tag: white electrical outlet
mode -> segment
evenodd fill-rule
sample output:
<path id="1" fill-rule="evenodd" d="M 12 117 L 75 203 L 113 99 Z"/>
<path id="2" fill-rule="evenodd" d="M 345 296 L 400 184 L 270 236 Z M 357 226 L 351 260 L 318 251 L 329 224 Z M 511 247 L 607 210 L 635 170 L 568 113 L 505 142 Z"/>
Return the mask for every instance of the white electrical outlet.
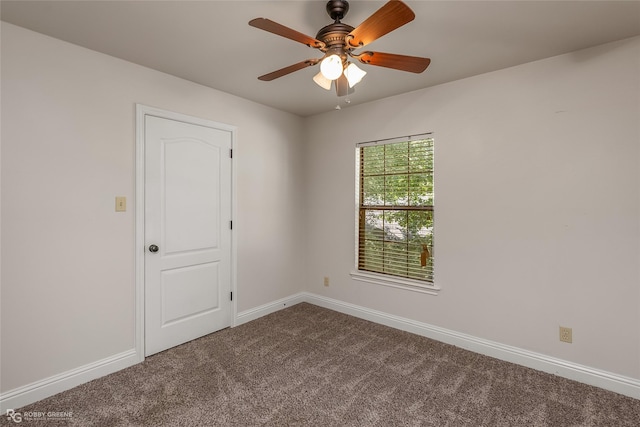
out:
<path id="1" fill-rule="evenodd" d="M 324 285 L 325 287 L 329 287 L 329 283 L 330 283 L 329 277 L 325 276 L 324 279 Z"/>
<path id="2" fill-rule="evenodd" d="M 572 343 L 572 328 L 564 327 L 560 326 L 559 329 L 559 338 L 561 342 Z"/>

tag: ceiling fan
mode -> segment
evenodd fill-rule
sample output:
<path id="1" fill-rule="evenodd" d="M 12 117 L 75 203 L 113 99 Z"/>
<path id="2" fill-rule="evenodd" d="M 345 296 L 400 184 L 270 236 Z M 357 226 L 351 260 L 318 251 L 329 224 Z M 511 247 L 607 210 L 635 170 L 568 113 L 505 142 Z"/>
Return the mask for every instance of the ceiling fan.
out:
<path id="1" fill-rule="evenodd" d="M 265 18 L 257 18 L 250 21 L 249 25 L 301 43 L 325 53 L 324 57 L 309 59 L 258 77 L 261 81 L 270 81 L 294 72 L 320 63 L 320 72 L 312 79 L 320 86 L 327 90 L 331 90 L 331 83 L 335 81 L 335 89 L 338 96 L 344 96 L 352 92 L 354 87 L 367 73 L 348 60 L 350 56 L 362 63 L 417 73 L 423 72 L 430 63 L 430 59 L 426 58 L 369 51 L 358 53 L 354 52 L 386 34 L 406 24 L 416 18 L 413 12 L 403 1 L 393 0 L 388 2 L 355 28 L 341 21 L 349 10 L 349 3 L 345 0 L 329 0 L 326 6 L 326 11 L 334 22 L 320 29 L 314 38 Z"/>

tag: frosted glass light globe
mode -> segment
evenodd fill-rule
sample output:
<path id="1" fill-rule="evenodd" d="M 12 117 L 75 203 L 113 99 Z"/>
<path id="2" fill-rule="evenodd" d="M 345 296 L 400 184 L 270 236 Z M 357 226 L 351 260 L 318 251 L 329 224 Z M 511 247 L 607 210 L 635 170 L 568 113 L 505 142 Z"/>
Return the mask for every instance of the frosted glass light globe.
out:
<path id="1" fill-rule="evenodd" d="M 358 67 L 354 63 L 350 63 L 344 71 L 344 74 L 348 81 L 350 89 L 363 79 L 362 78 L 368 73 Z"/>
<path id="2" fill-rule="evenodd" d="M 326 78 L 330 80 L 336 80 L 341 76 L 343 71 L 343 67 L 341 58 L 337 55 L 333 54 L 325 58 L 321 61 L 320 68 L 322 75 Z"/>
<path id="3" fill-rule="evenodd" d="M 332 81 L 324 77 L 325 76 L 321 73 L 323 72 L 318 72 L 313 78 L 314 82 L 324 89 L 326 90 L 330 90 Z"/>

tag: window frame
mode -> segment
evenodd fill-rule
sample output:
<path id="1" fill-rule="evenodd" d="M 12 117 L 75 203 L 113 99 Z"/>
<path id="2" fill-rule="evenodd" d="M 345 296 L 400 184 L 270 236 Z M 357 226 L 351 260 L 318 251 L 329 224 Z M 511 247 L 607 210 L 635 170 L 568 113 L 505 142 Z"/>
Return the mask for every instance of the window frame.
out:
<path id="1" fill-rule="evenodd" d="M 356 144 L 354 152 L 355 156 L 355 222 L 354 267 L 350 274 L 352 279 L 368 283 L 413 291 L 427 294 L 438 295 L 441 288 L 436 284 L 435 269 L 433 273 L 433 282 L 429 282 L 380 272 L 375 272 L 359 269 L 360 231 L 361 189 L 361 147 L 383 145 L 403 142 L 407 142 L 426 139 L 434 139 L 432 132 L 408 136 L 360 143 Z M 435 185 L 435 165 L 434 163 L 433 173 L 434 187 Z M 435 200 L 431 209 L 435 217 Z M 435 140 L 434 142 L 434 159 L 435 157 Z M 434 234 L 435 232 L 435 218 L 434 219 Z"/>

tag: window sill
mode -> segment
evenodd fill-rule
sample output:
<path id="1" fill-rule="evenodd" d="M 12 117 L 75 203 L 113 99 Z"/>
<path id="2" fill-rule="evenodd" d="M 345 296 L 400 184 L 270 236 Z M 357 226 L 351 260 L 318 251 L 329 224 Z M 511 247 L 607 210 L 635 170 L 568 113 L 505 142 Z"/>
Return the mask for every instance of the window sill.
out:
<path id="1" fill-rule="evenodd" d="M 390 276 L 357 270 L 350 272 L 351 277 L 355 280 L 361 281 L 374 284 L 398 288 L 416 292 L 437 295 L 442 288 L 432 284 L 426 284 L 408 279 L 398 278 Z"/>

